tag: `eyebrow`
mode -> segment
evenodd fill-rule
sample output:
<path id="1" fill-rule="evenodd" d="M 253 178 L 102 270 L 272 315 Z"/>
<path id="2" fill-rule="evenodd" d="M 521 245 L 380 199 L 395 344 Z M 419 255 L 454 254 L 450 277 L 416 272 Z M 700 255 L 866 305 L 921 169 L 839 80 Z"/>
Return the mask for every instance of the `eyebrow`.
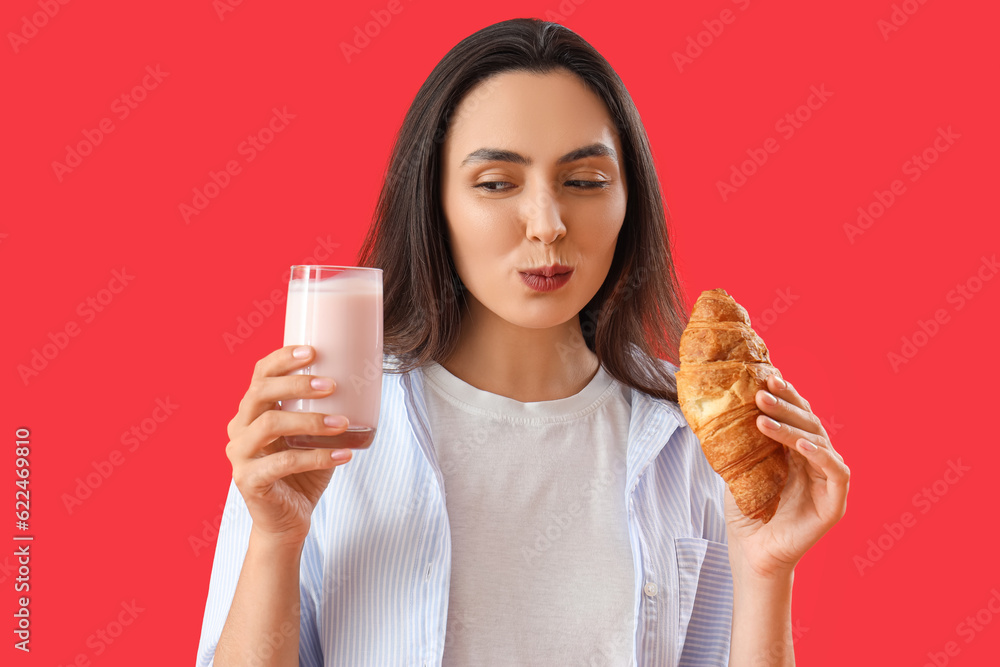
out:
<path id="1" fill-rule="evenodd" d="M 528 158 L 516 152 L 497 148 L 480 148 L 467 155 L 460 166 L 464 166 L 469 163 L 476 163 L 496 161 L 513 163 L 524 166 L 530 166 L 533 162 Z M 588 157 L 610 157 L 617 162 L 617 156 L 614 149 L 602 143 L 592 143 L 569 152 L 557 159 L 556 164 L 564 164 L 572 162 Z"/>

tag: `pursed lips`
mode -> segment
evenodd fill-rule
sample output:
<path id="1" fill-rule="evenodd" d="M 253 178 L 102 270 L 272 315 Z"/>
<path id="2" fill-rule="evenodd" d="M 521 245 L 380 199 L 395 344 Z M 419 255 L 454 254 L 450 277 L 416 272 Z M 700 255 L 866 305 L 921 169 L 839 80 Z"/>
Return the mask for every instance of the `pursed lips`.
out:
<path id="1" fill-rule="evenodd" d="M 574 270 L 570 267 L 558 264 L 547 266 L 520 272 L 532 275 L 537 275 L 547 277 L 551 277 L 564 274 Z"/>

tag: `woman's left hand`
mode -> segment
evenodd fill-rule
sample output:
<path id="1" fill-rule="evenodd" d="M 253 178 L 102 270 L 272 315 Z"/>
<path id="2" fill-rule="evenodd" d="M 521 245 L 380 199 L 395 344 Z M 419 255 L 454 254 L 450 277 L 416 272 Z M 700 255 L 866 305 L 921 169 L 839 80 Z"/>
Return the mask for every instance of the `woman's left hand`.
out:
<path id="1" fill-rule="evenodd" d="M 790 576 L 797 562 L 845 513 L 850 472 L 841 455 L 835 451 L 819 418 L 813 414 L 809 405 L 790 384 L 773 374 L 767 380 L 768 391 L 760 390 L 756 396 L 756 404 L 764 414 L 758 417 L 757 425 L 762 433 L 786 446 L 789 452 L 789 466 L 788 477 L 775 514 L 768 523 L 745 517 L 737 507 L 730 491 L 726 489 L 725 512 L 731 562 L 735 576 L 751 576 L 759 578 Z M 776 422 L 776 428 L 768 425 L 768 415 Z M 776 399 L 776 404 L 769 404 L 768 397 Z"/>

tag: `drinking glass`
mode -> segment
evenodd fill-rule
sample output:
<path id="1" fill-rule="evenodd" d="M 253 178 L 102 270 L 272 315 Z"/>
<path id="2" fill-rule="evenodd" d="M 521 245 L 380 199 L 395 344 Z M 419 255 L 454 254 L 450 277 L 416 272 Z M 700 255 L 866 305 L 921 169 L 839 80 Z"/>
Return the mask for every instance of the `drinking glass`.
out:
<path id="1" fill-rule="evenodd" d="M 349 422 L 348 430 L 339 435 L 300 434 L 283 436 L 289 446 L 296 448 L 367 448 L 375 438 L 381 399 L 383 349 L 383 313 L 382 270 L 373 268 L 317 265 L 297 265 L 291 267 L 285 320 L 284 345 L 311 345 L 316 353 L 310 365 L 290 373 L 330 377 L 335 383 L 335 390 L 328 397 L 280 401 L 281 410 L 346 416 Z"/>

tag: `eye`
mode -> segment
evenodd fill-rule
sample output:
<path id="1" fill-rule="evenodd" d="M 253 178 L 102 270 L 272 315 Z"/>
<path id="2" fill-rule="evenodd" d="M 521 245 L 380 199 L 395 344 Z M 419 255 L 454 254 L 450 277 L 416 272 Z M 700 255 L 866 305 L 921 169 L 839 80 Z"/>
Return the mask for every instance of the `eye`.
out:
<path id="1" fill-rule="evenodd" d="M 609 182 L 605 181 L 573 180 L 564 182 L 569 186 L 580 189 L 596 189 L 608 187 Z M 508 182 L 502 181 L 487 181 L 475 185 L 473 187 L 482 189 L 488 192 L 502 192 L 510 189 L 498 187 L 505 185 L 512 185 Z"/>
<path id="2" fill-rule="evenodd" d="M 503 189 L 491 187 L 497 185 L 511 185 L 507 182 L 503 181 L 485 181 L 487 182 L 480 183 L 474 186 L 476 188 L 480 188 L 486 191 L 491 192 L 499 192 L 503 191 Z"/>
<path id="3" fill-rule="evenodd" d="M 573 187 L 578 187 L 584 189 L 588 189 L 605 188 L 610 184 L 605 181 L 572 180 L 565 183 L 570 184 L 574 184 Z"/>

